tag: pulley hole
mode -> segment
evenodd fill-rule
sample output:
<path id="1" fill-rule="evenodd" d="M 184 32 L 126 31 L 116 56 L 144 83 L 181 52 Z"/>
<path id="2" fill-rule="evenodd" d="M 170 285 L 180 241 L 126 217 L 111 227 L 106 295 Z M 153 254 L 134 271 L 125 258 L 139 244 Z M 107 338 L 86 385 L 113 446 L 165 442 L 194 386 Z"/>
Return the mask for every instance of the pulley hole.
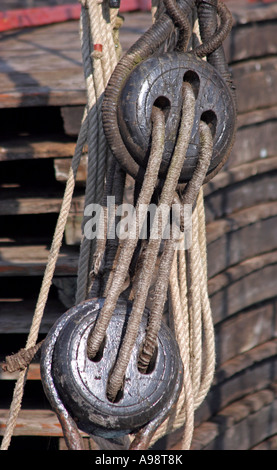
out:
<path id="1" fill-rule="evenodd" d="M 183 81 L 188 83 L 191 85 L 195 98 L 196 99 L 197 99 L 199 92 L 200 84 L 200 80 L 198 74 L 195 72 L 190 70 L 186 72 L 183 77 Z"/>
<path id="2" fill-rule="evenodd" d="M 169 115 L 171 104 L 170 100 L 167 97 L 163 96 L 159 96 L 155 101 L 153 105 L 154 106 L 157 108 L 158 108 L 164 113 L 165 121 L 166 121 Z"/>
<path id="3" fill-rule="evenodd" d="M 140 373 L 148 375 L 152 373 L 154 371 L 156 364 L 158 352 L 158 347 L 156 346 L 154 350 L 153 354 L 148 365 L 146 369 L 141 366 L 140 363 L 139 361 L 138 363 L 138 369 Z"/>
<path id="4" fill-rule="evenodd" d="M 202 113 L 201 118 L 202 121 L 206 123 L 209 127 L 211 131 L 212 136 L 214 137 L 216 132 L 217 120 L 216 114 L 211 110 L 209 110 Z"/>
<path id="5" fill-rule="evenodd" d="M 98 351 L 94 357 L 90 357 L 89 352 L 89 347 L 88 350 L 88 357 L 91 361 L 96 363 L 101 361 L 101 360 L 103 357 L 105 347 L 106 343 L 106 338 L 105 336 L 100 346 Z M 89 343 L 90 337 L 92 335 L 89 335 L 88 339 L 88 343 Z"/>

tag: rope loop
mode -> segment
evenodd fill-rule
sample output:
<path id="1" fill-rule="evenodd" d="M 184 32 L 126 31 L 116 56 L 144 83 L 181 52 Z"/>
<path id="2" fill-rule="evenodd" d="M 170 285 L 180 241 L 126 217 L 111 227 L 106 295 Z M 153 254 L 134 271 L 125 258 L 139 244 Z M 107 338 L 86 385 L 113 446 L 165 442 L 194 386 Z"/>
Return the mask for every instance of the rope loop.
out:
<path id="1" fill-rule="evenodd" d="M 151 116 L 151 142 L 146 169 L 141 168 L 133 158 L 122 138 L 118 122 L 118 105 L 120 93 L 127 78 L 138 64 L 161 51 L 184 51 L 190 48 L 198 57 L 216 61 L 214 67 L 225 72 L 225 61 L 216 54 L 231 27 L 231 19 L 228 9 L 218 0 L 165 0 L 153 24 L 118 62 L 120 51 L 117 34 L 121 23 L 117 18 L 118 9 L 110 8 L 108 3 L 95 0 L 80 0 L 81 6 L 80 29 L 85 80 L 87 89 L 87 103 L 77 144 L 43 282 L 26 348 L 10 360 L 10 368 L 18 367 L 22 369 L 15 389 L 8 422 L 1 448 L 7 449 L 19 413 L 28 365 L 41 344 L 36 345 L 40 325 L 56 263 L 71 202 L 77 170 L 85 143 L 88 147 L 88 171 L 85 204 L 101 203 L 107 220 L 107 198 L 114 194 L 117 206 L 123 202 L 127 172 L 135 179 L 133 233 L 122 242 L 118 238 L 110 239 L 104 226 L 104 239 L 93 241 L 84 236 L 81 244 L 77 282 L 76 304 L 80 303 L 94 295 L 104 297 L 105 301 L 87 341 L 88 358 L 94 358 L 103 344 L 108 326 L 119 298 L 125 296 L 133 302 L 124 337 L 108 380 L 107 397 L 114 402 L 124 383 L 124 378 L 149 294 L 156 267 L 157 271 L 148 323 L 138 360 L 139 371 L 146 373 L 157 349 L 157 340 L 167 300 L 170 306 L 169 319 L 180 349 L 184 371 L 183 385 L 177 402 L 165 420 L 157 425 L 150 423 L 135 436 L 129 449 L 144 449 L 165 434 L 185 425 L 182 448 L 189 449 L 193 433 L 194 411 L 200 405 L 207 394 L 213 378 L 215 363 L 214 330 L 207 289 L 207 270 L 204 211 L 202 186 L 213 154 L 213 139 L 211 127 L 201 119 L 199 125 L 200 150 L 197 164 L 190 181 L 180 188 L 178 182 L 194 126 L 196 97 L 192 84 L 185 81 L 182 86 L 180 123 L 172 156 L 165 179 L 160 183 L 159 172 L 165 145 L 166 110 L 154 105 Z M 154 225 L 160 221 L 159 207 L 166 206 L 166 215 L 172 215 L 170 238 L 163 240 L 161 229 L 156 237 L 149 236 L 143 241 L 139 238 L 141 226 L 147 216 L 147 209 L 153 200 L 157 203 Z M 203 43 L 193 48 L 192 30 L 197 6 L 201 31 L 208 6 L 212 10 L 213 28 L 203 31 Z M 192 242 L 186 251 L 184 244 L 184 216 L 178 226 L 173 212 L 187 204 L 192 207 L 191 234 Z M 223 74 L 227 84 L 231 86 L 229 75 Z M 221 19 L 219 28 L 213 13 Z M 68 417 L 68 430 L 72 426 Z M 66 412 L 62 419 L 66 421 Z"/>
<path id="2" fill-rule="evenodd" d="M 217 13 L 221 21 L 220 27 L 218 27 L 216 31 L 209 39 L 205 41 L 194 49 L 194 54 L 201 58 L 209 55 L 218 49 L 229 34 L 231 30 L 233 22 L 231 13 L 223 2 L 219 1 L 217 7 Z"/>

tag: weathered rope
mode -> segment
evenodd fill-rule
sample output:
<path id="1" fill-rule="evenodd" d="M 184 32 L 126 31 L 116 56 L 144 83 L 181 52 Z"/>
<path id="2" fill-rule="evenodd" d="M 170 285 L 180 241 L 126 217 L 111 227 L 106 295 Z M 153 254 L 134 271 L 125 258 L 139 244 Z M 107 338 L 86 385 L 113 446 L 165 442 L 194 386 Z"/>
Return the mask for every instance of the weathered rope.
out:
<path id="1" fill-rule="evenodd" d="M 114 41 L 113 29 L 116 24 L 118 9 L 110 11 L 106 2 L 100 4 L 95 0 L 87 0 L 81 12 L 82 56 L 87 90 L 88 124 L 88 165 L 85 203 L 85 207 L 92 203 L 101 204 L 104 192 L 104 184 L 109 155 L 106 139 L 103 131 L 101 107 L 105 88 L 118 60 L 117 52 Z M 83 235 L 80 251 L 77 282 L 76 305 L 88 297 L 90 285 L 90 276 L 95 248 L 95 240 Z"/>
<path id="2" fill-rule="evenodd" d="M 11 373 L 20 370 L 24 370 L 31 362 L 41 347 L 43 340 L 42 341 L 27 349 L 23 348 L 21 349 L 15 354 L 8 356 L 5 358 L 5 362 L 2 367 L 2 370 L 6 372 L 10 372 Z"/>
<path id="3" fill-rule="evenodd" d="M 179 35 L 178 40 L 176 46 L 176 50 L 183 51 L 187 49 L 188 44 L 191 34 L 191 29 L 190 22 L 187 16 L 183 12 L 175 0 L 164 0 L 164 5 L 166 11 L 173 20 L 175 25 L 179 28 Z"/>
<path id="4" fill-rule="evenodd" d="M 161 279 L 158 277 L 155 288 L 154 297 L 156 300 L 152 309 L 144 346 L 139 361 L 141 364 L 142 369 L 146 370 L 153 353 L 153 349 L 155 344 L 161 320 L 163 307 L 162 300 L 167 290 L 167 286 L 169 274 L 168 266 L 171 265 L 173 258 L 173 251 L 176 240 L 173 235 L 173 238 L 166 242 L 163 255 L 162 254 L 160 266 L 162 272 Z M 208 168 L 211 156 L 211 152 L 212 145 L 210 139 L 206 138 L 206 140 L 211 146 L 208 150 L 205 144 L 202 146 L 197 167 L 192 178 L 186 187 L 185 193 L 182 196 L 182 204 L 193 204 L 201 187 Z M 205 123 L 200 122 L 200 135 L 203 136 L 204 134 L 209 132 Z M 181 201 L 175 195 L 175 201 L 177 200 L 180 205 Z M 146 354 L 147 348 L 149 348 L 148 352 Z M 166 260 L 162 260 L 164 256 Z M 144 353 L 145 355 L 144 361 L 143 358 Z"/>
<path id="5" fill-rule="evenodd" d="M 147 246 L 145 256 L 145 261 L 139 274 L 138 286 L 134 298 L 131 312 L 123 342 L 119 351 L 118 358 L 108 382 L 107 393 L 114 399 L 122 385 L 124 376 L 137 335 L 139 326 L 144 310 L 149 289 L 156 263 L 162 235 L 160 230 L 157 237 L 150 239 Z M 172 159 L 162 190 L 157 211 L 153 223 L 154 226 L 159 215 L 159 206 L 164 205 L 168 212 L 165 216 L 169 213 L 180 174 L 189 143 L 194 119 L 195 97 L 192 88 L 189 84 L 184 84 L 183 101 L 183 105 L 180 129 Z M 160 299 L 159 309 L 162 309 L 165 301 L 164 292 Z"/>
<path id="6" fill-rule="evenodd" d="M 214 361 L 213 328 L 206 289 L 206 260 L 202 257 L 206 239 L 199 234 L 197 214 L 194 210 L 193 219 L 193 240 L 194 248 L 189 251 L 189 262 L 190 286 L 186 291 L 189 301 L 185 300 L 179 289 L 179 296 L 174 297 L 175 310 L 186 310 L 186 314 L 188 330 L 186 335 L 186 355 L 183 351 L 183 358 L 186 380 L 177 414 L 175 419 L 169 418 L 166 422 L 166 428 L 161 426 L 155 436 L 155 440 L 169 430 L 180 426 L 186 421 L 183 443 L 184 448 L 189 448 L 193 430 L 194 410 L 201 403 L 209 388 L 214 373 Z M 121 346 L 117 361 L 110 377 L 107 392 L 110 399 L 114 400 L 123 383 L 124 376 L 129 359 L 137 334 L 138 327 L 144 307 L 157 256 L 160 240 L 154 243 L 150 240 L 142 258 L 142 265 L 136 283 L 132 312 L 128 324 L 124 340 Z M 167 290 L 168 278 L 168 267 L 172 264 L 174 256 L 173 243 L 167 243 L 164 250 L 160 267 L 159 275 L 156 285 L 153 307 L 143 352 L 140 358 L 140 367 L 142 371 L 146 369 L 153 354 Z M 121 251 L 118 260 L 118 264 L 113 275 L 113 280 L 107 293 L 106 305 L 102 310 L 98 321 L 91 335 L 88 345 L 88 350 L 92 358 L 96 354 L 102 342 L 117 300 L 121 292 L 137 239 L 125 261 Z M 212 140 L 210 131 L 206 123 L 201 123 L 202 157 L 199 158 L 199 163 L 192 181 L 188 186 L 191 190 L 187 191 L 187 203 L 193 203 L 203 183 L 209 164 L 212 153 Z M 205 342 L 209 360 L 205 364 L 202 359 L 203 355 L 202 326 L 206 334 Z M 228 18 L 224 18 L 223 25 L 224 33 L 220 28 L 215 36 L 214 41 L 221 35 L 226 34 L 226 22 Z M 186 279 L 183 268 L 181 279 Z M 201 240 L 201 251 L 198 240 L 199 235 Z M 190 349 L 192 353 L 190 358 L 187 353 Z M 183 158 L 187 151 L 183 151 Z M 202 275 L 202 282 L 198 280 Z"/>
<path id="7" fill-rule="evenodd" d="M 210 130 L 205 123 L 201 123 L 201 134 L 202 144 L 198 167 L 199 172 L 195 174 L 194 189 L 187 192 L 188 199 L 192 202 L 196 199 L 196 205 L 193 212 L 192 227 L 192 244 L 190 249 L 193 253 L 193 257 L 196 261 L 191 267 L 187 264 L 185 251 L 181 249 L 175 251 L 173 257 L 169 280 L 173 328 L 179 347 L 184 369 L 183 389 L 180 395 L 174 417 L 170 417 L 159 427 L 151 441 L 151 446 L 164 435 L 184 425 L 182 444 L 182 449 L 189 449 L 193 435 L 194 411 L 203 401 L 210 387 L 213 378 L 215 366 L 214 334 L 212 317 L 207 290 L 206 257 L 206 244 L 202 245 L 205 238 L 205 221 L 203 217 L 203 193 L 201 187 L 212 153 L 212 138 Z M 187 272 L 188 266 L 190 271 L 194 270 L 194 280 L 199 283 L 199 294 L 190 296 L 188 283 Z M 205 340 L 202 344 L 202 327 L 204 331 Z M 198 291 L 198 285 L 193 287 Z M 201 237 L 198 236 L 201 229 Z M 193 347 L 190 346 L 193 340 Z M 205 357 L 205 362 L 201 360 Z M 200 330 L 198 322 L 201 326 Z"/>
<path id="8" fill-rule="evenodd" d="M 204 57 L 210 54 L 219 48 L 229 33 L 232 27 L 233 22 L 231 13 L 224 4 L 223 2 L 218 1 L 217 6 L 217 12 L 221 20 L 221 24 L 219 28 L 215 31 L 213 35 L 209 37 L 208 41 L 196 47 L 194 51 L 195 54 L 200 57 Z"/>
<path id="9" fill-rule="evenodd" d="M 121 250 L 116 268 L 114 273 L 113 280 L 100 314 L 93 331 L 88 346 L 88 356 L 93 358 L 98 351 L 105 335 L 106 330 L 120 294 L 121 294 L 123 286 L 128 270 L 139 236 L 139 224 L 143 218 L 139 210 L 139 207 L 145 208 L 149 205 L 154 189 L 156 182 L 162 156 L 164 137 L 164 116 L 162 112 L 154 109 L 152 113 L 154 129 L 152 146 L 148 164 L 141 192 L 136 207 L 136 220 L 134 225 L 136 230 L 125 242 Z"/>

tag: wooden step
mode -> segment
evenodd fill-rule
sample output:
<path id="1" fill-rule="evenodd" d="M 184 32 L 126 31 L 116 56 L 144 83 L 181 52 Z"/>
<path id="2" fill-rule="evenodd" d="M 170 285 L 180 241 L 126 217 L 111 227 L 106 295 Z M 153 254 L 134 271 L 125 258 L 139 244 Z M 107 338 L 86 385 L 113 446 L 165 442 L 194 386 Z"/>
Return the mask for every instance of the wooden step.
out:
<path id="1" fill-rule="evenodd" d="M 18 30 L 11 38 L 8 33 L 2 33 L 1 38 L 5 43 L 0 70 L 2 76 L 0 96 L 0 107 L 37 106 L 69 106 L 78 105 L 84 106 L 86 102 L 86 92 L 83 71 L 79 33 L 79 21 L 71 21 L 22 31 Z M 123 36 L 122 47 L 126 50 L 151 24 L 151 12 L 145 12 L 134 16 L 126 14 L 126 21 L 121 30 Z M 131 18 L 129 27 L 127 18 Z"/>
<path id="2" fill-rule="evenodd" d="M 20 298 L 16 299 L 12 298 L 13 299 L 0 299 L 0 330 L 1 334 L 28 334 L 31 324 L 36 304 L 36 300 L 28 300 Z M 49 329 L 58 318 L 66 309 L 64 305 L 56 298 L 48 299 L 40 329 L 40 333 L 44 334 L 48 333 Z"/>
<path id="3" fill-rule="evenodd" d="M 246 395 L 271 386 L 272 382 L 277 381 L 277 358 L 276 356 L 277 348 L 276 338 L 263 343 L 228 360 L 222 364 L 218 364 L 216 370 L 214 380 L 211 388 L 205 400 L 196 412 L 195 417 L 195 427 L 209 420 L 222 409 L 235 401 L 240 399 Z"/>
<path id="4" fill-rule="evenodd" d="M 35 363 L 31 363 L 28 369 L 27 380 L 41 380 L 40 369 L 40 365 Z M 4 366 L 4 362 L 0 363 L 0 380 L 17 380 L 19 375 L 19 372 L 11 372 L 3 371 L 2 368 L 3 364 Z"/>
<path id="5" fill-rule="evenodd" d="M 275 235 L 275 231 L 277 223 L 277 205 L 275 201 L 252 207 L 230 214 L 228 218 L 215 220 L 207 225 L 208 264 L 208 273 L 209 277 L 213 277 L 220 272 L 247 259 L 252 258 L 260 254 L 269 252 L 277 249 L 277 240 Z"/>
<path id="6" fill-rule="evenodd" d="M 250 394 L 231 404 L 219 411 L 211 420 L 204 422 L 195 428 L 194 433 L 191 450 L 249 450 L 261 441 L 269 438 L 277 432 L 277 422 L 276 418 L 277 408 L 277 399 L 276 382 L 269 387 Z M 181 434 L 179 430 L 167 438 L 167 447 L 173 450 L 177 450 L 181 448 L 177 437 Z"/>
<path id="7" fill-rule="evenodd" d="M 72 160 L 71 158 L 54 158 L 54 165 L 56 180 L 60 182 L 65 184 L 67 181 L 69 173 L 69 170 L 71 166 Z M 81 159 L 78 169 L 76 177 L 76 187 L 85 187 L 87 178 L 87 155 L 84 155 Z"/>
<path id="8" fill-rule="evenodd" d="M 0 215 L 11 215 L 34 214 L 59 213 L 60 211 L 63 195 L 63 191 L 59 190 L 51 191 L 51 188 L 44 190 L 38 190 L 35 192 L 28 190 L 14 188 L 14 190 L 10 189 L 2 192 L 0 198 Z M 82 214 L 84 207 L 84 196 L 73 196 L 72 203 L 71 212 Z"/>
<path id="9" fill-rule="evenodd" d="M 204 423 L 195 429 L 191 450 L 246 450 L 251 448 L 261 440 L 271 436 L 277 433 L 277 421 L 276 417 L 277 409 L 277 401 L 276 384 L 272 384 L 271 388 L 262 390 L 247 396 L 223 409 L 209 422 Z"/>
<path id="10" fill-rule="evenodd" d="M 26 136 L 11 138 L 7 140 L 1 140 L 0 147 L 0 161 L 6 161 L 26 159 L 51 158 L 64 157 L 72 157 L 74 153 L 76 142 L 68 140 L 70 139 L 64 135 L 56 136 L 52 136 L 45 134 L 47 135 L 41 136 L 34 135 L 33 137 Z"/>
<path id="11" fill-rule="evenodd" d="M 263 160 L 259 160 L 234 167 L 221 172 L 209 183 L 204 187 L 205 201 L 205 215 L 207 224 L 217 219 L 223 219 L 241 210 L 246 208 L 277 200 L 277 156 Z"/>
<path id="12" fill-rule="evenodd" d="M 61 426 L 56 415 L 53 411 L 43 409 L 39 410 L 38 409 L 30 410 L 22 409 L 19 414 L 15 428 L 14 432 L 14 436 L 63 436 Z M 0 435 L 4 434 L 5 429 L 9 411 L 1 409 L 0 412 Z"/>
<path id="13" fill-rule="evenodd" d="M 49 246 L 45 245 L 29 245 L 27 246 L 16 246 L 1 248 L 0 251 L 0 276 L 42 276 L 44 272 L 48 258 L 49 250 Z M 77 271 L 78 263 L 79 247 L 62 247 L 57 263 L 55 274 L 58 275 L 76 275 Z"/>
<path id="14" fill-rule="evenodd" d="M 244 309 L 271 298 L 275 298 L 276 292 L 277 262 L 277 252 L 273 251 L 244 261 L 226 270 L 210 279 L 208 283 L 210 299 L 214 322 L 215 324 Z"/>

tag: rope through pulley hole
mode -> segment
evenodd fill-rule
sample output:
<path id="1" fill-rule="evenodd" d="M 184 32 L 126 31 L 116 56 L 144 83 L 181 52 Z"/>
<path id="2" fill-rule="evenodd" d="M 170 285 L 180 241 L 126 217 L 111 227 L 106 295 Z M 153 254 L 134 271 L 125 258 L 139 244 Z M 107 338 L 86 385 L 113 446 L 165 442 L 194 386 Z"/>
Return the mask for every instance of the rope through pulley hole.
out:
<path id="1" fill-rule="evenodd" d="M 136 339 L 138 330 L 145 307 L 148 291 L 157 260 L 162 235 L 160 232 L 158 238 L 148 240 L 142 267 L 136 280 L 136 291 L 134 296 L 132 309 L 128 322 L 125 334 L 119 350 L 117 360 L 110 374 L 107 389 L 107 395 L 110 401 L 115 401 L 123 387 L 124 377 Z M 123 284 L 130 265 L 130 261 L 137 243 L 139 234 L 139 226 L 137 226 L 136 238 L 127 238 L 123 243 L 111 286 L 106 298 L 98 319 L 89 337 L 87 348 L 88 357 L 93 360 L 97 357 L 116 303 L 120 295 Z M 180 128 L 168 173 L 160 194 L 159 205 L 165 204 L 170 211 L 176 192 L 179 177 L 189 142 L 194 119 L 195 93 L 192 87 L 187 81 L 183 83 L 183 102 Z M 168 283 L 170 267 L 174 251 L 174 245 L 175 241 L 173 237 L 168 244 L 170 256 L 167 252 L 163 259 L 167 259 L 167 272 L 158 272 L 157 289 L 154 293 L 158 298 L 150 312 L 146 336 L 138 361 L 138 367 L 141 373 L 149 373 L 154 362 L 153 356 L 157 347 L 157 336 L 162 318 Z M 156 105 L 152 111 L 152 144 L 148 163 L 141 191 L 137 202 L 136 209 L 140 208 L 141 204 L 149 205 L 158 179 L 159 168 L 163 151 L 166 108 L 161 102 L 159 109 Z M 206 162 L 205 168 L 195 169 L 195 176 L 187 186 L 184 199 L 193 202 L 202 184 L 211 157 L 212 145 L 212 139 L 210 129 L 205 123 L 200 122 L 200 140 L 204 142 L 208 132 L 209 136 L 209 152 L 198 160 L 203 167 L 203 157 Z M 139 211 L 135 210 L 136 218 Z M 141 220 L 135 220 L 137 225 Z M 202 175 L 199 179 L 199 170 Z"/>

